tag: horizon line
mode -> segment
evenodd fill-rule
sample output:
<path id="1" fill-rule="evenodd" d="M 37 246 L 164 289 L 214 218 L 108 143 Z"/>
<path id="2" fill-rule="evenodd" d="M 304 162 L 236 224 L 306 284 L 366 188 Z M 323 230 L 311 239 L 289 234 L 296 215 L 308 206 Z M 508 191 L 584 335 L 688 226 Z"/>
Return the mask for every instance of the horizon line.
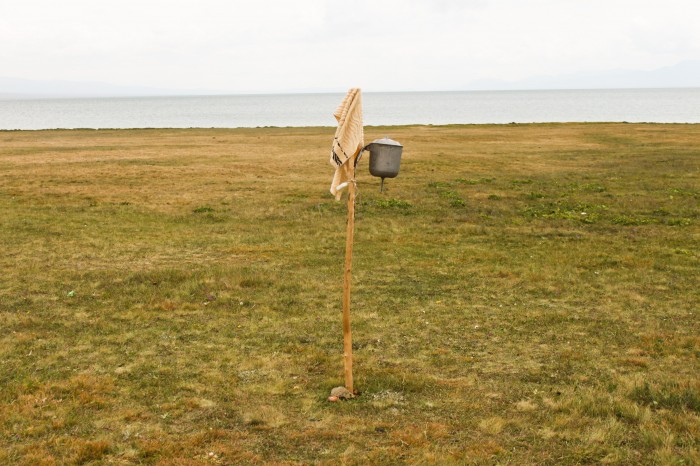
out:
<path id="1" fill-rule="evenodd" d="M 136 94 L 102 94 L 98 93 L 92 94 L 49 93 L 45 94 L 37 93 L 0 93 L 0 100 L 50 100 L 73 99 L 100 99 L 161 98 L 192 97 L 275 96 L 306 95 L 337 95 L 346 93 L 348 91 L 276 91 L 262 92 L 258 91 L 248 92 L 221 92 L 172 93 Z M 635 90 L 685 90 L 700 89 L 700 86 L 666 86 L 660 87 L 570 87 L 534 88 L 505 88 L 471 89 L 429 90 L 401 90 L 397 91 L 377 90 L 362 91 L 366 94 L 401 94 L 440 93 L 523 92 L 583 91 L 612 91 Z"/>

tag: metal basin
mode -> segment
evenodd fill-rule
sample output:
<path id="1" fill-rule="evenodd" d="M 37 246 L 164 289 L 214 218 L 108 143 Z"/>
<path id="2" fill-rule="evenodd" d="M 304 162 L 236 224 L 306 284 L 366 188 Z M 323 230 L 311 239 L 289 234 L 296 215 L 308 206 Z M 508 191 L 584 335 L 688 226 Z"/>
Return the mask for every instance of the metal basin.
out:
<path id="1" fill-rule="evenodd" d="M 383 178 L 393 178 L 397 176 L 399 172 L 403 146 L 398 142 L 385 137 L 374 141 L 367 146 L 370 153 L 369 168 L 371 175 Z"/>

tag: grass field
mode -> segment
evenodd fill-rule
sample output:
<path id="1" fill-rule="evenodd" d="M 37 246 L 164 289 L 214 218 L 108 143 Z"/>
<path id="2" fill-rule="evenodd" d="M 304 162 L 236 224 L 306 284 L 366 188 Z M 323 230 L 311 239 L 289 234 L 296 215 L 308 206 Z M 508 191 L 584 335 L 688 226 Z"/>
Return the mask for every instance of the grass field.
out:
<path id="1" fill-rule="evenodd" d="M 366 128 L 366 142 L 387 135 L 405 144 L 401 173 L 379 194 L 379 180 L 368 175 L 366 159 L 360 163 L 352 297 L 356 400 L 336 403 L 325 401 L 331 389 L 343 383 L 341 307 L 346 205 L 327 194 L 333 171 L 327 161 L 334 128 L 297 128 L 0 132 L 0 464 L 243 464 L 252 463 L 397 464 L 700 464 L 700 125 L 606 124 L 518 125 Z"/>

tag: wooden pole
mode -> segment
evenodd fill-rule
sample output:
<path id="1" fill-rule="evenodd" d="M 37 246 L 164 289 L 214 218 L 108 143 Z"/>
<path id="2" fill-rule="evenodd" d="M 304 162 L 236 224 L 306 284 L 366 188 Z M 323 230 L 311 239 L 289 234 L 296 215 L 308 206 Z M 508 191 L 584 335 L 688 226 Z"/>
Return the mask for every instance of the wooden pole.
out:
<path id="1" fill-rule="evenodd" d="M 353 394 L 352 351 L 352 341 L 350 319 L 350 303 L 351 281 L 352 259 L 354 235 L 355 185 L 353 178 L 348 185 L 347 214 L 347 225 L 346 248 L 344 271 L 343 306 L 343 320 L 344 354 L 345 388 Z"/>

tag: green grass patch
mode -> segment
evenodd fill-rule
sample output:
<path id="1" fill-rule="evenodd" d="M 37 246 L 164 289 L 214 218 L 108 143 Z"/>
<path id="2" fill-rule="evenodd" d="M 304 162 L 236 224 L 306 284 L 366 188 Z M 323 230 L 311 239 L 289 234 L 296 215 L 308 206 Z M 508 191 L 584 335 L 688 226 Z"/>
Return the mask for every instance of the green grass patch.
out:
<path id="1" fill-rule="evenodd" d="M 668 409 L 680 411 L 691 410 L 689 411 L 700 412 L 700 390 L 698 386 L 692 386 L 688 384 L 683 385 L 678 383 L 661 386 L 652 386 L 649 382 L 644 382 L 643 384 L 634 388 L 630 394 L 630 398 L 636 402 L 644 404 L 654 409 Z"/>
<path id="2" fill-rule="evenodd" d="M 366 127 L 367 141 L 388 134 L 405 145 L 401 174 L 380 192 L 363 159 L 357 167 L 358 196 L 352 275 L 352 320 L 356 400 L 328 403 L 329 390 L 343 383 L 342 305 L 346 204 L 327 193 L 332 173 L 326 158 L 334 128 L 296 128 L 3 132 L 0 148 L 0 265 L 0 464 L 699 464 L 700 289 L 697 284 L 700 152 L 699 125 L 605 124 Z"/>

